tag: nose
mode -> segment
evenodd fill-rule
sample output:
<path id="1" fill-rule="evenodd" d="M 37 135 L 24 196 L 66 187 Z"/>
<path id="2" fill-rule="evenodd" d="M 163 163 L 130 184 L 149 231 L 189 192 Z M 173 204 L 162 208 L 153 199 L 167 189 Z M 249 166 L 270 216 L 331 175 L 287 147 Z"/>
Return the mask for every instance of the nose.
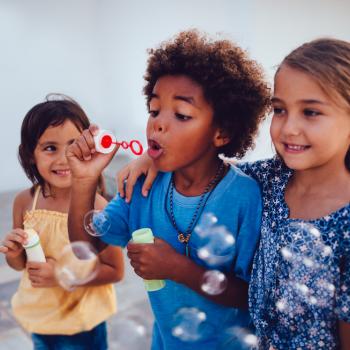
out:
<path id="1" fill-rule="evenodd" d="M 285 120 L 283 124 L 282 131 L 286 136 L 295 136 L 299 135 L 301 131 L 301 127 L 300 122 L 298 116 L 292 115 L 289 114 Z"/>
<path id="2" fill-rule="evenodd" d="M 67 164 L 66 149 L 67 148 L 63 148 L 57 153 L 57 157 L 56 161 L 60 164 Z"/>
<path id="3" fill-rule="evenodd" d="M 153 118 L 153 131 L 156 132 L 164 132 L 166 129 L 166 125 L 167 121 L 166 120 L 166 116 L 160 113 L 157 117 Z"/>

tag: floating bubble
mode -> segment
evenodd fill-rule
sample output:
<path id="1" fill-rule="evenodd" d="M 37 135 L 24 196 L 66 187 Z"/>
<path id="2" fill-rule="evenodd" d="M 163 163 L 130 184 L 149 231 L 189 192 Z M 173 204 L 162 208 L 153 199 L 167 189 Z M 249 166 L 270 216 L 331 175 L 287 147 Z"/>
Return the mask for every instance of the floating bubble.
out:
<path id="1" fill-rule="evenodd" d="M 254 334 L 249 329 L 235 326 L 225 329 L 222 343 L 218 346 L 220 350 L 229 349 L 240 349 L 245 350 L 258 349 L 258 337 Z"/>
<path id="2" fill-rule="evenodd" d="M 217 217 L 212 213 L 210 212 L 206 213 L 204 213 L 201 217 L 200 221 L 199 222 L 194 229 L 194 230 L 200 237 L 205 236 L 208 232 L 218 221 Z"/>
<path id="3" fill-rule="evenodd" d="M 205 328 L 206 314 L 198 309 L 194 307 L 184 308 L 179 309 L 174 318 L 174 321 L 172 329 L 172 335 L 182 341 L 187 342 L 193 342 L 198 340 L 202 338 L 206 332 Z"/>
<path id="4" fill-rule="evenodd" d="M 105 211 L 101 210 L 90 210 L 85 214 L 84 219 L 84 227 L 86 232 L 92 236 L 98 237 L 103 235 L 108 232 L 109 229 L 111 225 L 111 223 L 110 219 L 108 215 Z"/>
<path id="5" fill-rule="evenodd" d="M 233 254 L 235 247 L 235 240 L 232 234 L 227 230 L 225 226 L 220 226 L 216 225 L 211 227 L 206 236 L 201 238 L 197 243 L 197 253 L 198 257 L 202 260 L 208 265 L 214 267 L 223 265 L 232 259 Z"/>
<path id="6" fill-rule="evenodd" d="M 225 274 L 217 270 L 209 270 L 204 273 L 202 281 L 201 288 L 204 292 L 210 295 L 218 295 L 220 294 L 226 289 L 227 285 L 227 280 Z"/>
<path id="7" fill-rule="evenodd" d="M 116 344 L 111 343 L 111 348 L 121 350 L 129 349 L 136 350 L 142 350 L 150 348 L 150 344 L 147 344 L 149 341 L 150 330 L 140 321 L 129 318 L 122 317 L 118 317 L 112 320 L 111 326 L 113 330 L 113 336 L 116 340 Z"/>
<path id="8" fill-rule="evenodd" d="M 95 277 L 97 273 L 98 258 L 97 253 L 93 247 L 87 242 L 78 241 L 65 246 L 55 264 L 55 275 L 58 282 L 63 288 L 70 291 L 75 289 L 75 287 L 87 283 Z"/>

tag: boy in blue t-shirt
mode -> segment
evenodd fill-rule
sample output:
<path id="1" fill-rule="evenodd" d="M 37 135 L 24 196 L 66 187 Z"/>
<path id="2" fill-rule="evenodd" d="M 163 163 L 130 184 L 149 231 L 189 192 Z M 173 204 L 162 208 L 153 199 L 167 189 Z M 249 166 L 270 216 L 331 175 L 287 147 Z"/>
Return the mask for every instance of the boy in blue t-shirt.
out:
<path id="1" fill-rule="evenodd" d="M 112 221 L 110 229 L 100 238 L 85 235 L 82 218 L 93 206 L 93 192 L 96 187 L 98 177 L 115 154 L 96 154 L 93 136 L 96 131 L 95 127 L 84 131 L 81 137 L 70 146 L 67 152 L 73 179 L 69 224 L 70 240 L 89 240 L 99 251 L 108 244 L 124 246 L 128 245 L 128 255 L 135 272 L 144 279 L 166 279 L 166 287 L 148 294 L 155 317 L 152 349 L 217 349 L 224 346 L 221 335 L 230 327 L 248 327 L 250 321 L 247 309 L 247 293 L 251 264 L 258 240 L 261 214 L 261 200 L 259 188 L 255 181 L 241 173 L 237 168 L 227 168 L 218 157 L 219 153 L 240 157 L 252 146 L 255 133 L 269 106 L 269 92 L 264 83 L 261 72 L 254 61 L 250 60 L 240 48 L 225 40 L 211 41 L 194 30 L 181 33 L 174 39 L 151 51 L 145 76 L 146 84 L 144 90 L 150 115 L 147 123 L 148 154 L 161 171 L 147 199 L 141 195 L 142 179 L 137 183 L 133 200 L 129 203 L 118 196 L 105 208 Z M 192 232 L 201 215 L 206 212 L 214 213 L 220 225 L 225 225 L 235 238 L 235 247 L 228 261 L 218 268 L 227 276 L 227 287 L 221 294 L 215 295 L 206 294 L 201 288 L 204 273 L 211 268 L 197 256 L 197 243 Z M 196 342 L 183 342 L 172 333 L 174 313 L 186 307 L 200 309 L 204 326 Z M 154 244 L 141 244 L 129 243 L 132 231 L 149 226 L 156 238 Z"/>

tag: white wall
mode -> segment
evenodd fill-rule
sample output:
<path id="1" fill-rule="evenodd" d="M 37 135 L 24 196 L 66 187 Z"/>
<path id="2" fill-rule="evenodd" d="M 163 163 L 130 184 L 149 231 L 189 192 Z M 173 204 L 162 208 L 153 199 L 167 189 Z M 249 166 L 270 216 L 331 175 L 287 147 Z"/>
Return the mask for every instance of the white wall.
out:
<path id="1" fill-rule="evenodd" d="M 0 156 L 4 164 L 0 176 L 0 191 L 20 188 L 28 184 L 17 160 L 20 126 L 25 113 L 35 104 L 42 101 L 48 92 L 60 92 L 68 94 L 80 102 L 92 120 L 107 128 L 114 130 L 119 138 L 138 138 L 145 141 L 144 132 L 147 116 L 142 90 L 147 55 L 145 50 L 169 38 L 180 30 L 195 27 L 213 34 L 222 32 L 248 50 L 267 69 L 270 79 L 273 73 L 272 68 L 294 47 L 305 41 L 321 35 L 330 35 L 350 40 L 350 28 L 346 17 L 350 12 L 350 3 L 346 0 L 296 0 L 292 1 L 276 0 L 176 0 L 123 1 L 117 0 L 0 0 L 0 92 L 1 120 L 3 132 L 0 141 Z M 247 158 L 254 159 L 270 155 L 272 151 L 268 133 L 268 121 L 262 130 L 256 150 Z"/>

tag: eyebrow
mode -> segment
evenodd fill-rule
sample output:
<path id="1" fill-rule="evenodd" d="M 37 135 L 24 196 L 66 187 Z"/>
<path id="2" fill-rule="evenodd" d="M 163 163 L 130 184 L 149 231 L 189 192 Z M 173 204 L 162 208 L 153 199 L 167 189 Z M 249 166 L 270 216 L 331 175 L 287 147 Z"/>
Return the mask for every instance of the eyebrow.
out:
<path id="1" fill-rule="evenodd" d="M 177 100 L 183 101 L 192 105 L 196 107 L 195 101 L 193 97 L 189 96 L 176 95 L 173 97 L 176 101 Z M 154 98 L 160 99 L 158 98 L 160 97 L 156 94 L 152 93 L 150 96 L 150 101 Z"/>
<path id="2" fill-rule="evenodd" d="M 46 141 L 42 143 L 39 143 L 40 146 L 43 147 L 50 145 L 58 145 L 59 143 L 55 141 Z M 75 141 L 75 139 L 72 139 L 68 140 L 67 144 L 70 144 Z"/>
<path id="3" fill-rule="evenodd" d="M 301 100 L 297 101 L 300 103 L 307 104 L 313 104 L 330 105 L 327 103 L 319 100 L 313 99 L 303 99 L 305 100 Z M 285 102 L 283 100 L 278 98 L 279 97 L 272 97 L 271 100 L 272 103 L 276 103 L 277 102 L 281 103 Z"/>

